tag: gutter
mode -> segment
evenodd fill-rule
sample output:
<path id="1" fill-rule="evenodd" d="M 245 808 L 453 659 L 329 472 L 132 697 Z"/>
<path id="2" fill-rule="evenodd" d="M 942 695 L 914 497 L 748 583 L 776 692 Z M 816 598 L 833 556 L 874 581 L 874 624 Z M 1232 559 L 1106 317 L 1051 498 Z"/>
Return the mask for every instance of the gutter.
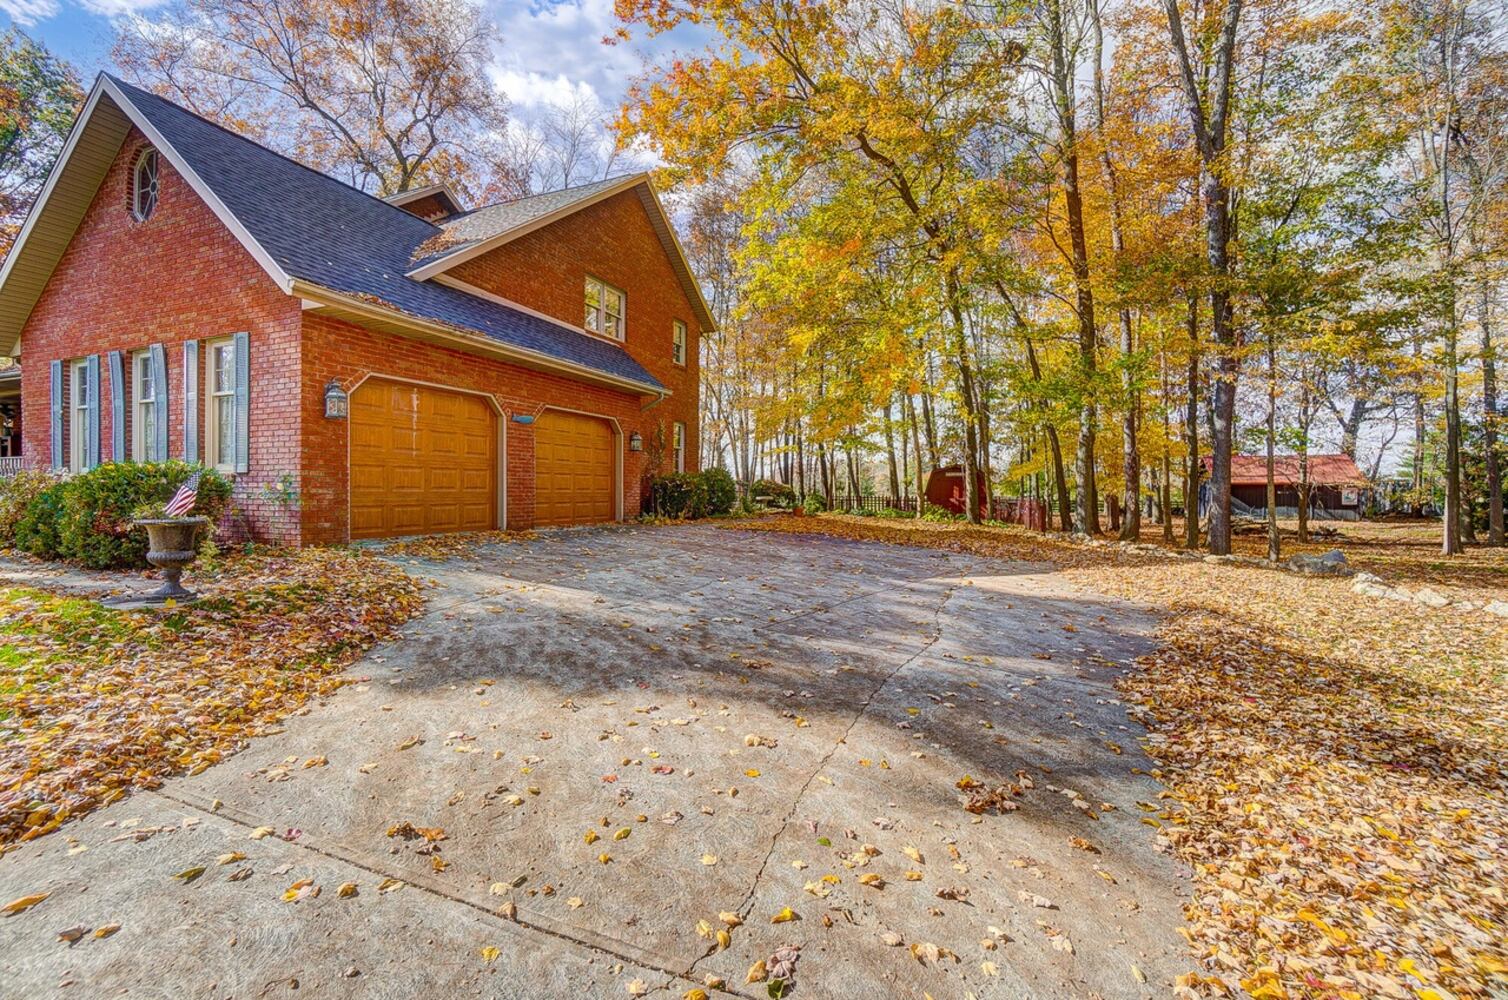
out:
<path id="1" fill-rule="evenodd" d="M 632 391 L 638 394 L 656 396 L 653 405 L 672 393 L 667 389 L 612 374 L 525 348 L 512 345 L 451 325 L 419 318 L 388 305 L 349 295 L 293 277 L 290 294 L 316 306 L 326 306 L 346 310 L 374 320 L 390 323 L 416 333 L 450 343 L 470 352 L 484 354 Z"/>

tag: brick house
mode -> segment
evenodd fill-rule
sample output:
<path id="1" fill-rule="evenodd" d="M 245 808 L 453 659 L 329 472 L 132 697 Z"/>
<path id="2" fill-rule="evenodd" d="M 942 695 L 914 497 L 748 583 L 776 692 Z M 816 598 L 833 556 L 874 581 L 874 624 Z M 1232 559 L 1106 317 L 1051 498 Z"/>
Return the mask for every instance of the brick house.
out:
<path id="1" fill-rule="evenodd" d="M 148 92 L 102 74 L 0 273 L 0 353 L 20 360 L 23 448 L 27 463 L 82 471 L 101 462 L 179 458 L 215 466 L 236 480 L 230 534 L 295 544 L 432 532 L 613 521 L 637 515 L 645 475 L 698 466 L 698 338 L 714 325 L 665 213 L 646 175 L 628 176 L 468 211 L 443 185 L 380 199 L 291 161 Z"/>

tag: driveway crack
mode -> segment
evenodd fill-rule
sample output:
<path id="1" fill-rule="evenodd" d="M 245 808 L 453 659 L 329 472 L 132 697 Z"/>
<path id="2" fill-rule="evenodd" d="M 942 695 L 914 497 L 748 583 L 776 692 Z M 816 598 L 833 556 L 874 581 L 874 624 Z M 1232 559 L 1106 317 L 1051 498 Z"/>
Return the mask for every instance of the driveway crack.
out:
<path id="1" fill-rule="evenodd" d="M 795 795 L 770 840 L 769 846 L 743 899 L 735 910 L 741 920 L 747 921 L 759 888 L 778 844 L 794 818 L 804 797 L 815 780 L 829 765 L 839 748 L 844 745 L 859 722 L 868 712 L 874 701 L 896 676 L 932 649 L 942 637 L 942 614 L 949 600 L 971 574 L 961 572 L 946 589 L 933 612 L 933 633 L 917 651 L 882 676 L 863 699 L 840 735 L 807 775 Z M 717 943 L 713 943 L 675 978 L 692 980 L 698 966 L 718 951 Z M 674 978 L 659 986 L 656 990 L 669 990 Z"/>

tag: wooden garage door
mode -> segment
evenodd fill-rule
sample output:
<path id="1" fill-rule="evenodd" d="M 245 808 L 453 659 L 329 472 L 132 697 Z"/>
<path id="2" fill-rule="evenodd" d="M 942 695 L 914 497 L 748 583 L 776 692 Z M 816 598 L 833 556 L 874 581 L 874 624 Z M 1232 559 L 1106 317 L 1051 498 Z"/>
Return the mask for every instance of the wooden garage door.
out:
<path id="1" fill-rule="evenodd" d="M 614 474 L 612 426 L 600 418 L 547 410 L 535 421 L 536 483 L 535 525 L 544 526 L 594 523 L 613 520 L 615 515 L 613 491 Z"/>
<path id="2" fill-rule="evenodd" d="M 497 477 L 496 416 L 486 401 L 478 396 L 380 379 L 370 379 L 357 389 L 350 400 L 350 447 L 351 537 L 364 538 L 496 528 Z"/>

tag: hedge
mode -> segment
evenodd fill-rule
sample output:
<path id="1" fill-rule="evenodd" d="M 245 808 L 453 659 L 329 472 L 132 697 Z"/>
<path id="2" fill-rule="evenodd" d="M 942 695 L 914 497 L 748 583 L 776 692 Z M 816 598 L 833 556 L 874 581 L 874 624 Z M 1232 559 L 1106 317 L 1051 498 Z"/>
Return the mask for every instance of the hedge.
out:
<path id="1" fill-rule="evenodd" d="M 693 519 L 730 513 L 737 499 L 736 487 L 728 472 L 717 467 L 697 473 L 677 473 L 653 477 L 650 482 L 650 497 L 651 511 L 655 516 L 682 519 Z"/>
<path id="2" fill-rule="evenodd" d="M 164 503 L 198 467 L 177 460 L 158 463 L 109 462 L 36 491 L 34 478 L 18 483 L 18 477 L 0 483 L 0 513 L 28 491 L 33 491 L 10 533 L 0 540 L 39 557 L 68 559 L 96 569 L 146 566 L 147 533 L 133 524 L 137 508 Z M 198 487 L 198 499 L 192 513 L 216 521 L 224 512 L 231 494 L 231 482 L 212 470 L 205 470 Z"/>

